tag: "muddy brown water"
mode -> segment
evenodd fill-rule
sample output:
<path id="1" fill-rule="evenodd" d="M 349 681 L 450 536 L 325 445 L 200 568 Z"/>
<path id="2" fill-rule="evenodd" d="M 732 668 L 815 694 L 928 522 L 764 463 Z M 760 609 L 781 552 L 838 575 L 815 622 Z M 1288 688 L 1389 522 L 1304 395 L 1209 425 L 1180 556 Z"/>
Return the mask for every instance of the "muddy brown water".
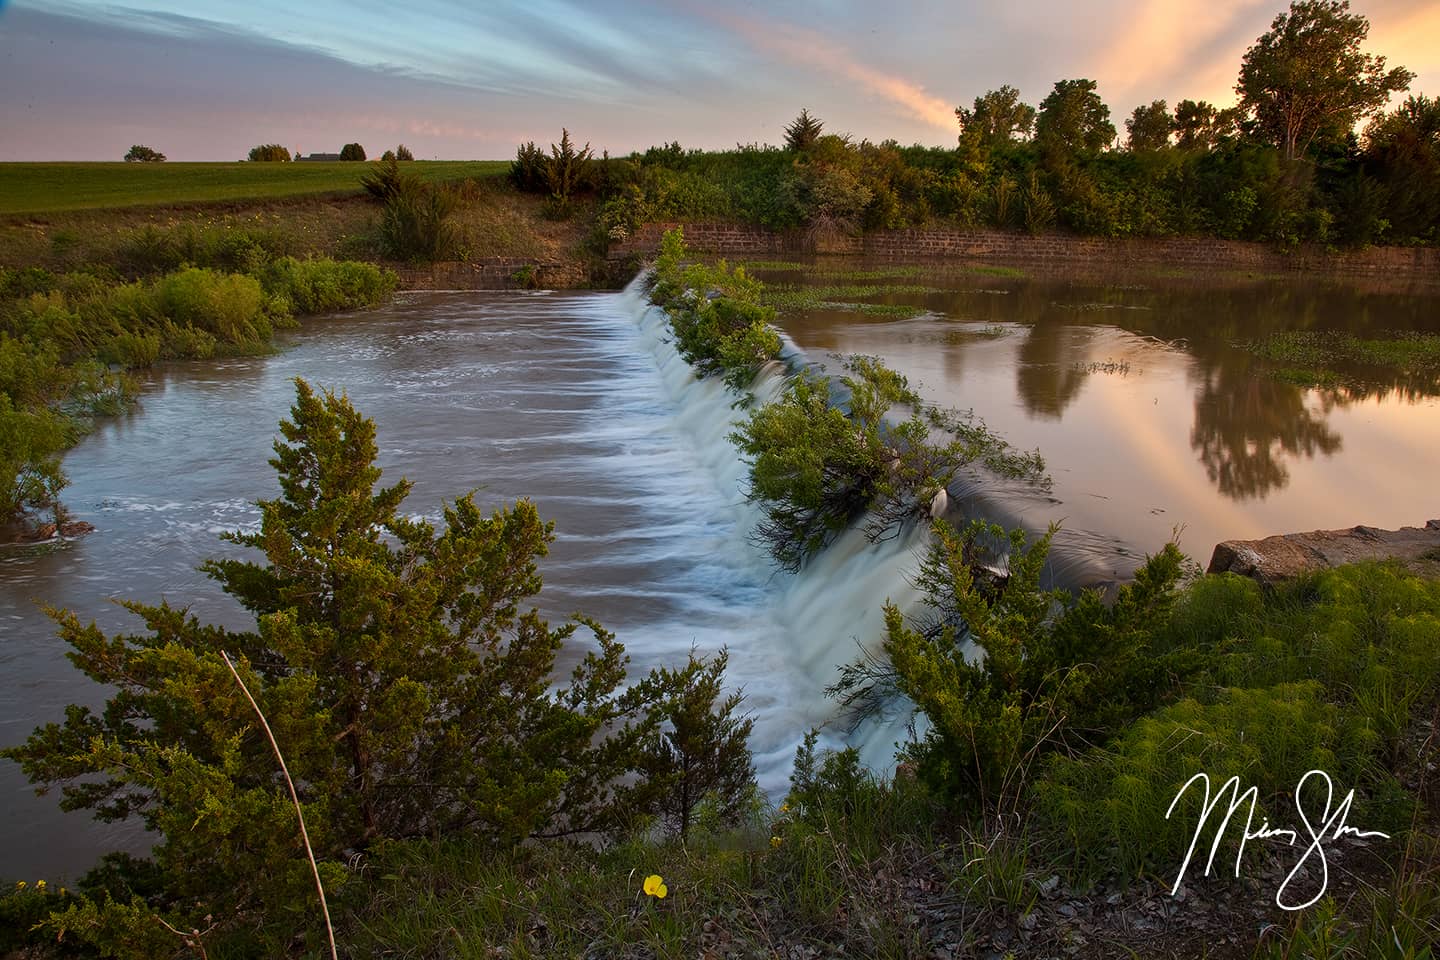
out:
<path id="1" fill-rule="evenodd" d="M 881 601 L 912 599 L 916 536 L 876 545 L 845 537 L 797 577 L 777 574 L 747 538 L 756 514 L 743 498 L 743 469 L 724 435 L 739 414 L 719 384 L 694 382 L 651 312 L 631 289 L 622 293 L 442 293 L 405 295 L 384 310 L 308 323 L 270 357 L 170 367 L 155 375 L 135 413 L 104 424 L 66 457 L 69 506 L 98 530 L 80 540 L 0 550 L 0 746 L 18 743 L 39 723 L 60 720 L 65 703 L 99 704 L 104 693 L 70 666 L 39 603 L 69 608 L 111 630 L 135 627 L 118 597 L 187 605 L 200 618 L 242 628 L 244 614 L 195 568 L 204 558 L 235 553 L 216 534 L 258 524 L 254 500 L 276 493 L 269 448 L 293 398 L 292 377 L 343 390 L 377 424 L 381 467 L 416 482 L 406 510 L 436 518 L 440 501 L 474 489 L 486 509 L 528 495 L 557 527 L 538 606 L 555 621 L 581 609 L 617 632 L 639 669 L 681 660 L 691 647 L 731 650 L 730 681 L 745 688 L 757 722 L 754 744 L 762 786 L 782 790 L 795 743 L 832 714 L 822 688 L 878 632 Z M 1041 449 L 1056 481 L 1051 495 L 1025 502 L 1022 519 L 1037 530 L 1054 519 L 1094 541 L 1099 559 L 1154 550 L 1183 525 L 1182 546 L 1204 562 L 1217 539 L 1364 523 L 1392 527 L 1440 515 L 1440 402 L 1431 377 L 1348 391 L 1303 389 L 1277 380 L 1236 342 L 1287 328 L 1357 332 L 1440 329 L 1440 297 L 1322 285 L 1247 280 L 1217 287 L 1156 280 L 1120 284 L 949 274 L 901 280 L 945 288 L 933 294 L 877 294 L 871 302 L 917 303 L 930 312 L 905 321 L 825 309 L 784 317 L 784 330 L 814 358 L 833 352 L 877 354 L 913 378 L 928 398 L 974 411 L 1019 447 Z M 36 798 L 14 764 L 0 762 L 0 880 L 74 877 L 107 848 L 144 849 L 145 838 L 134 825 L 102 825 L 58 810 L 55 797 Z M 864 735 L 866 760 L 883 765 L 902 729 L 891 726 Z"/>

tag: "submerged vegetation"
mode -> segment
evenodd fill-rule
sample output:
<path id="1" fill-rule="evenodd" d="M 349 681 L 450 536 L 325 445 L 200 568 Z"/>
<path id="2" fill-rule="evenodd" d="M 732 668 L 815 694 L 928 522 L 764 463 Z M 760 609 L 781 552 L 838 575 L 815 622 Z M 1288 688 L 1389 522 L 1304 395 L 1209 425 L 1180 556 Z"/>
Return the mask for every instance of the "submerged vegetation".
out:
<path id="1" fill-rule="evenodd" d="M 1250 352 L 1276 364 L 1274 376 L 1299 385 L 1332 387 L 1350 384 L 1364 384 L 1371 373 L 1404 380 L 1424 379 L 1431 384 L 1430 394 L 1440 389 L 1440 334 L 1407 331 L 1388 338 L 1364 338 L 1337 332 L 1309 331 L 1285 331 L 1245 346 Z"/>

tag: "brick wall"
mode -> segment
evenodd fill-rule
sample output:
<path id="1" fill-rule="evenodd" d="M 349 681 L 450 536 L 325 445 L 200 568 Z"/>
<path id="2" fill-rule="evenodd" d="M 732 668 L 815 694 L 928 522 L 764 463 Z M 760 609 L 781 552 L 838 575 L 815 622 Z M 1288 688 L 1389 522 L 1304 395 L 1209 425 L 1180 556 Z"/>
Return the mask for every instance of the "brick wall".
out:
<path id="1" fill-rule="evenodd" d="M 390 265 L 399 276 L 401 289 L 423 289 L 440 290 L 449 289 L 472 290 L 518 288 L 522 286 L 515 275 L 527 267 L 534 273 L 536 287 L 553 289 L 584 287 L 589 279 L 585 266 L 580 262 L 547 261 L 513 258 L 488 258 L 469 262 L 445 262 L 421 265 Z"/>
<path id="2" fill-rule="evenodd" d="M 683 225 L 688 246 L 695 251 L 730 256 L 771 256 L 789 253 L 836 253 L 908 261 L 927 259 L 1042 264 L 1060 268 L 1144 266 L 1175 267 L 1193 272 L 1246 270 L 1270 273 L 1307 273 L 1440 280 L 1440 249 L 1381 247 L 1339 252 L 1313 247 L 1302 247 L 1286 252 L 1267 245 L 1205 238 L 1133 239 L 1105 239 L 1055 235 L 1038 236 L 982 230 L 920 229 L 874 232 L 858 237 L 828 237 L 813 239 L 799 232 L 778 233 L 760 228 L 734 224 L 700 223 Z M 631 239 L 612 248 L 611 257 L 648 256 L 656 250 L 663 232 L 675 224 L 646 224 Z"/>

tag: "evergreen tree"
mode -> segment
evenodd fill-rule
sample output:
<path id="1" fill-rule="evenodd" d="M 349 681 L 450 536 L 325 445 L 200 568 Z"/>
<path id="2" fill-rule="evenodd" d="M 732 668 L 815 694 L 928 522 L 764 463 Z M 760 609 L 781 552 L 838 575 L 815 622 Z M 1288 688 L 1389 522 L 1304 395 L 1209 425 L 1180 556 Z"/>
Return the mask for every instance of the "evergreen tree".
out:
<path id="1" fill-rule="evenodd" d="M 785 129 L 786 148 L 799 152 L 807 151 L 817 143 L 821 135 L 823 125 L 822 121 L 809 115 L 807 108 L 802 108 L 800 115 L 790 124 Z"/>
<path id="2" fill-rule="evenodd" d="M 274 448 L 281 496 L 263 501 L 260 531 L 225 535 L 224 540 L 263 552 L 265 563 L 223 558 L 203 568 L 255 617 L 255 630 L 236 632 L 204 624 L 169 606 L 125 605 L 145 622 L 143 634 L 110 637 L 68 613 L 54 612 L 77 667 L 115 691 L 101 711 L 71 705 L 62 724 L 50 724 L 2 755 L 20 762 L 33 783 L 62 786 L 65 809 L 89 808 L 106 821 L 136 816 L 161 837 L 152 854 L 165 891 L 151 903 L 86 903 L 90 925 L 112 931 L 155 909 L 186 931 L 207 913 L 237 924 L 281 917 L 315 896 L 290 796 L 254 714 L 221 655 L 228 652 L 272 727 L 292 774 L 327 888 L 344 882 L 346 859 L 380 839 L 464 834 L 503 849 L 528 837 L 612 830 L 655 808 L 660 791 L 688 778 L 644 755 L 666 717 L 678 717 L 677 730 L 695 729 L 694 710 L 709 709 L 723 665 L 653 675 L 622 693 L 627 657 L 611 635 L 587 619 L 553 629 L 525 602 L 541 588 L 535 560 L 545 554 L 553 532 L 527 500 L 484 517 L 467 494 L 445 509 L 442 530 L 400 513 L 410 482 L 379 488 L 374 425 L 344 399 L 297 381 L 297 400 Z M 552 689 L 556 653 L 583 623 L 596 641 L 562 688 Z M 725 757 L 743 749 L 745 729 L 722 723 L 699 733 L 723 735 Z M 679 756 L 696 755 L 690 738 Z"/>
<path id="3" fill-rule="evenodd" d="M 747 800 L 754 794 L 754 772 L 747 743 L 754 719 L 735 715 L 744 698 L 737 692 L 721 700 L 724 672 L 729 654 L 723 650 L 707 662 L 693 651 L 686 666 L 679 670 L 658 669 L 647 681 L 655 689 L 646 693 L 662 705 L 666 723 L 664 732 L 649 743 L 642 762 L 657 792 L 658 810 L 668 826 L 684 838 L 695 820 L 698 806 L 709 800 L 721 822 L 735 824 L 742 818 Z"/>

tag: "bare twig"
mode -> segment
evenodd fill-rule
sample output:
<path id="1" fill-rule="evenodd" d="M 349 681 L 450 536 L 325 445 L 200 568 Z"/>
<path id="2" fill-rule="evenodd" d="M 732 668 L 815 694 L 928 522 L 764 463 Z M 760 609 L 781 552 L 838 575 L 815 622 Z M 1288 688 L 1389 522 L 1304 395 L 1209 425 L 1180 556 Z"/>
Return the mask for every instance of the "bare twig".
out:
<path id="1" fill-rule="evenodd" d="M 324 889 L 310 842 L 297 792 L 280 749 L 261 709 L 225 651 L 221 651 L 221 655 L 245 696 L 254 709 L 274 752 L 290 791 L 297 814 L 300 830 L 317 888 L 329 939 L 330 954 L 333 960 L 338 960 L 338 953 Z"/>

